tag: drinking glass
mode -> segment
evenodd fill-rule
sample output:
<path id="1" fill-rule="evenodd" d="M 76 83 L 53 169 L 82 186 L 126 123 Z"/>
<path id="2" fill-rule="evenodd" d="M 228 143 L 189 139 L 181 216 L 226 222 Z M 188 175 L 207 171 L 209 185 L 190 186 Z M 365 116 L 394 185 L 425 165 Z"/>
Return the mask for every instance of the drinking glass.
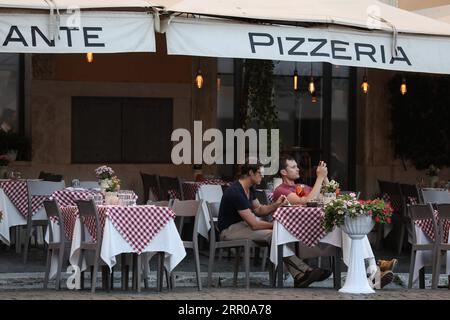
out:
<path id="1" fill-rule="evenodd" d="M 74 188 L 78 188 L 80 187 L 80 183 L 79 179 L 73 179 L 72 182 L 72 187 Z"/>

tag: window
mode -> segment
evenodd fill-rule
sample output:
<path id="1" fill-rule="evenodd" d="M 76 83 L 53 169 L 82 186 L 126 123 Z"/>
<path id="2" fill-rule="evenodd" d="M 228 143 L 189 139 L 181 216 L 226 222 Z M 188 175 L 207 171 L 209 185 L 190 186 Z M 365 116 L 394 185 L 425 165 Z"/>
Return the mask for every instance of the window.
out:
<path id="1" fill-rule="evenodd" d="M 173 128 L 173 100 L 168 98 L 118 98 L 88 97 L 72 97 L 72 163 L 169 163 L 172 148 L 171 135 Z"/>

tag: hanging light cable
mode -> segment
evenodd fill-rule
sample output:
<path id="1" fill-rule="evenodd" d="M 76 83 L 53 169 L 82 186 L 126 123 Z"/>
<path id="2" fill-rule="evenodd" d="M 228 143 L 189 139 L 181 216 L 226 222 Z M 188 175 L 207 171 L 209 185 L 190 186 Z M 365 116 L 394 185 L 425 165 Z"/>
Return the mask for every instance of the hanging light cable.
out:
<path id="1" fill-rule="evenodd" d="M 310 80 L 308 86 L 308 90 L 312 96 L 315 91 L 315 87 L 314 80 L 312 73 L 313 69 L 312 71 L 313 66 L 312 65 L 312 61 L 311 63 Z"/>
<path id="2" fill-rule="evenodd" d="M 364 94 L 367 94 L 369 90 L 369 86 L 370 87 L 368 83 L 367 76 L 367 69 L 365 69 L 365 73 L 363 79 L 363 81 L 361 85 L 361 89 L 363 90 Z"/>
<path id="3" fill-rule="evenodd" d="M 86 60 L 88 63 L 92 63 L 94 59 L 94 54 L 92 52 L 88 52 L 87 54 L 86 52 Z"/>
<path id="4" fill-rule="evenodd" d="M 195 82 L 198 89 L 201 89 L 203 86 L 204 80 L 201 69 L 200 68 L 200 59 L 198 58 L 197 68 L 197 73 L 195 78 Z"/>
<path id="5" fill-rule="evenodd" d="M 299 86 L 299 78 L 297 70 L 297 64 L 295 61 L 295 68 L 293 76 L 293 79 L 294 91 L 298 91 L 299 87 L 298 84 Z"/>
<path id="6" fill-rule="evenodd" d="M 402 81 L 400 88 L 400 91 L 402 95 L 405 95 L 407 92 L 407 86 L 405 76 L 404 78 L 403 76 Z"/>

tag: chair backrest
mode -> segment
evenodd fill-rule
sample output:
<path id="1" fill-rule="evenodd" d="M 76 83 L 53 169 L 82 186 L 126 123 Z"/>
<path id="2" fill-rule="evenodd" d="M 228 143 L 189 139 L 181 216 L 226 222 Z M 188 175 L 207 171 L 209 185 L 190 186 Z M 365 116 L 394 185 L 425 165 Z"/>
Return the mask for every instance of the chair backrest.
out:
<path id="1" fill-rule="evenodd" d="M 173 190 L 177 192 L 181 199 L 179 200 L 184 200 L 184 196 L 181 184 L 181 182 L 180 178 L 176 177 L 170 177 L 160 176 L 159 179 L 160 183 L 161 195 L 161 200 L 169 200 L 170 198 L 169 191 Z"/>
<path id="2" fill-rule="evenodd" d="M 433 188 L 421 188 L 420 190 L 422 197 L 424 203 L 434 203 L 438 204 L 445 203 L 450 203 L 450 194 L 448 190 L 447 189 Z"/>
<path id="3" fill-rule="evenodd" d="M 63 180 L 63 176 L 59 174 L 55 174 L 46 172 L 45 171 L 41 171 L 39 175 L 38 179 L 43 179 L 44 181 L 59 182 Z"/>
<path id="4" fill-rule="evenodd" d="M 144 192 L 144 203 L 146 203 L 149 199 L 150 190 L 151 188 L 153 195 L 157 198 L 153 200 L 162 200 L 161 197 L 161 189 L 160 185 L 159 176 L 157 175 L 149 174 L 141 172 L 140 173 L 142 180 Z"/>
<path id="5" fill-rule="evenodd" d="M 418 202 L 419 200 L 419 194 L 418 189 L 416 185 L 408 184 L 400 184 L 400 186 L 401 192 L 404 197 L 412 197 L 417 199 Z"/>
<path id="6" fill-rule="evenodd" d="M 207 202 L 220 202 L 223 194 L 222 187 L 219 185 L 201 185 L 198 191 L 199 199 L 201 199 Z"/>
<path id="7" fill-rule="evenodd" d="M 153 205 L 158 206 L 167 207 L 171 206 L 171 205 L 170 201 L 154 201 L 148 200 L 147 204 L 149 205 Z"/>
<path id="8" fill-rule="evenodd" d="M 100 185 L 98 181 L 80 181 L 79 186 L 81 187 L 79 188 L 91 189 L 95 189 L 100 188 Z"/>
<path id="9" fill-rule="evenodd" d="M 361 192 L 359 191 L 355 192 L 357 191 L 340 191 L 339 194 L 342 195 L 348 195 L 352 194 L 352 193 L 356 195 L 356 196 L 357 201 L 360 197 Z"/>
<path id="10" fill-rule="evenodd" d="M 53 233 L 53 229 L 51 226 L 51 218 L 53 217 L 57 219 L 60 227 L 59 229 L 59 233 L 60 237 L 59 238 L 61 242 L 67 241 L 64 230 L 64 221 L 58 204 L 56 200 L 45 200 L 43 204 L 47 215 L 49 227 L 48 229 L 49 231 L 49 243 L 55 242 L 54 241 Z"/>
<path id="11" fill-rule="evenodd" d="M 258 200 L 260 204 L 265 205 L 269 204 L 269 202 L 265 190 L 256 190 L 256 197 Z"/>
<path id="12" fill-rule="evenodd" d="M 439 218 L 446 219 L 450 219 L 450 204 L 438 204 L 437 203 L 436 208 L 439 213 Z"/>
<path id="13" fill-rule="evenodd" d="M 216 238 L 216 233 L 219 234 L 219 230 L 217 225 L 214 220 L 214 218 L 218 218 L 220 206 L 220 202 L 207 202 L 208 211 L 208 215 L 211 228 L 210 231 L 210 242 L 215 243 L 217 239 Z"/>
<path id="14" fill-rule="evenodd" d="M 412 231 L 413 239 L 413 243 L 417 245 L 417 237 L 415 231 L 415 226 L 414 222 L 418 220 L 424 220 L 431 219 L 431 220 L 433 224 L 434 235 L 438 234 L 438 228 L 436 220 L 434 216 L 434 210 L 431 204 L 429 203 L 427 204 L 423 204 L 407 205 L 409 217 L 410 216 L 413 233 Z"/>
<path id="15" fill-rule="evenodd" d="M 394 211 L 401 213 L 403 212 L 403 208 L 402 197 L 401 191 L 399 183 L 378 180 L 380 191 L 382 195 L 386 194 L 390 197 L 390 201 Z"/>
<path id="16" fill-rule="evenodd" d="M 81 241 L 84 242 L 85 240 L 85 227 L 84 229 L 85 222 L 85 218 L 90 218 L 95 220 L 95 224 L 96 240 L 97 242 L 101 242 L 100 226 L 99 221 L 99 215 L 94 200 L 90 199 L 91 200 L 75 200 L 76 205 L 78 208 L 79 215 L 81 224 L 82 224 L 81 231 Z"/>
<path id="17" fill-rule="evenodd" d="M 49 196 L 54 192 L 58 190 L 61 190 L 65 188 L 65 182 L 63 181 L 57 182 L 43 181 L 31 180 L 27 180 L 27 184 L 28 194 L 31 202 L 31 196 Z"/>
<path id="18" fill-rule="evenodd" d="M 181 237 L 185 217 L 194 217 L 193 239 L 196 239 L 198 234 L 198 218 L 201 213 L 202 207 L 202 200 L 186 200 L 182 201 L 175 199 L 171 208 L 177 217 L 181 217 L 178 226 L 178 230 Z"/>

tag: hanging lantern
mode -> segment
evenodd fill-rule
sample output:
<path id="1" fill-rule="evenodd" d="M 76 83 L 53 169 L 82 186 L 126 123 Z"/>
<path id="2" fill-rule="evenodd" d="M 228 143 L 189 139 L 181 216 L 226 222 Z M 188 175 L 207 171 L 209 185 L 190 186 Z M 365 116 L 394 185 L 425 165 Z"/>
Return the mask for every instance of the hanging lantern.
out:
<path id="1" fill-rule="evenodd" d="M 402 83 L 400 87 L 400 91 L 402 95 L 405 95 L 407 92 L 407 86 L 405 78 L 403 78 L 402 81 Z"/>
<path id="2" fill-rule="evenodd" d="M 87 54 L 86 52 L 86 60 L 88 63 L 92 63 L 94 59 L 94 54 L 92 52 L 88 52 Z"/>
<path id="3" fill-rule="evenodd" d="M 294 85 L 294 91 L 298 91 L 298 86 L 299 78 L 297 70 L 295 70 L 294 73 L 293 77 Z"/>
<path id="4" fill-rule="evenodd" d="M 315 91 L 315 88 L 314 79 L 311 75 L 310 80 L 310 81 L 308 85 L 308 91 L 309 91 L 312 96 Z"/>
<path id="5" fill-rule="evenodd" d="M 362 81 L 361 87 L 365 95 L 366 94 L 367 94 L 369 90 L 369 86 L 370 87 L 368 83 L 367 78 L 365 75 L 363 78 L 363 83 Z"/>
<path id="6" fill-rule="evenodd" d="M 199 69 L 196 76 L 195 80 L 197 88 L 200 89 L 203 87 L 204 80 L 203 77 L 201 70 Z"/>

